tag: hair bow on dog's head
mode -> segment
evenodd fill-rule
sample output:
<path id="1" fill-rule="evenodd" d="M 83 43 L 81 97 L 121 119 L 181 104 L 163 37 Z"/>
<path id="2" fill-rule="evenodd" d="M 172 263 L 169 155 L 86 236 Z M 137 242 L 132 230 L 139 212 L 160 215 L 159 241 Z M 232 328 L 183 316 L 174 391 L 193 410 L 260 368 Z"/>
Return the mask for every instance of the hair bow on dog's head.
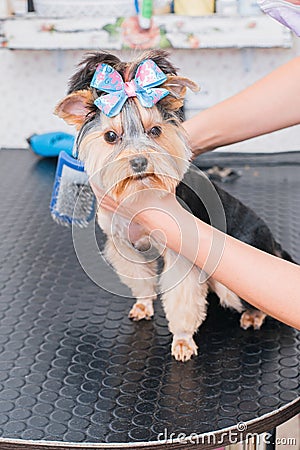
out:
<path id="1" fill-rule="evenodd" d="M 131 97 L 137 97 L 143 107 L 150 108 L 160 100 L 168 95 L 169 91 L 163 88 L 156 88 L 167 80 L 167 76 L 162 71 L 153 60 L 149 59 L 142 62 L 138 67 L 134 79 L 128 82 L 124 82 L 120 74 L 114 68 L 107 64 L 103 63 L 98 66 L 92 79 L 91 86 L 107 93 L 97 98 L 94 103 L 103 113 L 109 117 L 113 117 L 119 113 L 127 99 Z"/>

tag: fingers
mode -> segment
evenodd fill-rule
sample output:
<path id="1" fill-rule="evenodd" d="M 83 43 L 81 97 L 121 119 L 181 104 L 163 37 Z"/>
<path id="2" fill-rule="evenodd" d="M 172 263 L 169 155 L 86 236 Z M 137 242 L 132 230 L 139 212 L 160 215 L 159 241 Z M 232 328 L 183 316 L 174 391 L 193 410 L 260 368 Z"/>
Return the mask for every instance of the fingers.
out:
<path id="1" fill-rule="evenodd" d="M 131 221 L 144 223 L 142 212 L 149 210 L 147 214 L 151 215 L 151 211 L 160 210 L 172 215 L 176 214 L 182 208 L 176 199 L 175 195 L 171 194 L 166 194 L 161 198 L 157 191 L 151 189 L 143 191 L 142 194 L 137 202 L 132 202 L 128 203 L 127 200 L 132 198 L 130 197 L 119 204 L 114 200 L 100 187 L 96 184 L 90 181 L 91 187 L 96 197 L 99 206 L 107 211 L 123 216 Z"/>
<path id="2" fill-rule="evenodd" d="M 97 199 L 99 206 L 109 211 L 115 212 L 118 207 L 118 204 L 108 195 L 105 192 L 105 191 L 95 184 L 91 182 L 90 183 L 91 187 Z"/>

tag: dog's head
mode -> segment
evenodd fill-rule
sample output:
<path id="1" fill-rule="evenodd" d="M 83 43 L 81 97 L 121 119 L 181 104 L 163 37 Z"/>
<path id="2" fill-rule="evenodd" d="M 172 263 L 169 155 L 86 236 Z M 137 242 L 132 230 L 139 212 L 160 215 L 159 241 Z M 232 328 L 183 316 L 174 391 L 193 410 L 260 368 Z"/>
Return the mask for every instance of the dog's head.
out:
<path id="1" fill-rule="evenodd" d="M 149 51 L 136 60 L 129 62 L 122 62 L 116 56 L 106 53 L 91 53 L 79 64 L 79 69 L 71 79 L 69 93 L 57 106 L 55 112 L 68 123 L 76 126 L 78 131 L 77 145 L 79 159 L 83 161 L 88 175 L 93 177 L 93 181 L 106 190 L 116 199 L 120 200 L 132 193 L 148 188 L 157 188 L 163 191 L 173 192 L 187 169 L 190 153 L 180 121 L 182 107 L 187 86 L 194 91 L 198 90 L 198 85 L 186 78 L 177 76 L 176 70 L 168 60 L 165 51 Z M 166 94 L 149 106 L 143 106 L 135 91 L 137 73 L 144 62 L 149 60 L 164 77 L 163 82 L 157 86 L 157 91 L 162 91 Z M 102 106 L 96 106 L 98 100 L 106 102 L 109 94 L 102 86 L 106 75 L 101 72 L 100 77 L 102 81 L 101 86 L 93 81 L 102 67 L 121 78 L 121 84 L 125 86 L 128 96 L 118 112 L 112 115 Z M 144 93 L 156 91 L 150 87 Z M 133 87 L 133 92 L 128 92 Z"/>

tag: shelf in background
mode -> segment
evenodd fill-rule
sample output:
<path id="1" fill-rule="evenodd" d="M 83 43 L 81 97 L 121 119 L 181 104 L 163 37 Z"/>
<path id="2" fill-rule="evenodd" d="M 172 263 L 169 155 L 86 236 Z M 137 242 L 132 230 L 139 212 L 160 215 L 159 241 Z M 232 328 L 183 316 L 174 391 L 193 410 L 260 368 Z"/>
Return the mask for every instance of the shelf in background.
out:
<path id="1" fill-rule="evenodd" d="M 117 50 L 129 48 L 143 49 L 148 48 L 206 49 L 237 48 L 271 48 L 275 47 L 288 48 L 292 47 L 292 35 L 286 28 L 267 16 L 243 17 L 222 17 L 218 16 L 192 17 L 172 15 L 155 16 L 150 30 L 146 32 L 141 32 L 138 26 L 136 17 L 119 18 L 113 17 L 52 19 L 30 15 L 23 17 L 2 20 L 2 47 L 10 49 L 27 50 L 73 50 L 112 49 Z"/>

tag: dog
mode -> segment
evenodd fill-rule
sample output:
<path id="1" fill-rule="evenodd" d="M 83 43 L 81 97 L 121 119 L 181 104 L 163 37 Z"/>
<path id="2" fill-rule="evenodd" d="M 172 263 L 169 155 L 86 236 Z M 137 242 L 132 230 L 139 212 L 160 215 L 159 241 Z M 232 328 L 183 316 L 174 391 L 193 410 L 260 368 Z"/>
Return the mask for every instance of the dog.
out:
<path id="1" fill-rule="evenodd" d="M 83 161 L 88 175 L 118 202 L 151 188 L 163 193 L 175 193 L 196 217 L 210 224 L 210 219 L 206 208 L 201 199 L 201 191 L 207 187 L 207 179 L 197 173 L 190 163 L 191 153 L 182 125 L 182 109 L 187 88 L 197 92 L 199 86 L 187 78 L 179 76 L 164 50 L 151 50 L 130 62 L 123 62 L 116 56 L 103 52 L 89 53 L 79 65 L 77 70 L 70 80 L 68 95 L 60 101 L 54 112 L 69 124 L 75 125 L 78 131 L 77 143 L 79 159 Z M 258 330 L 265 320 L 266 314 L 252 307 L 224 286 L 211 278 L 205 282 L 199 282 L 200 269 L 168 248 L 164 248 L 162 254 L 164 265 L 158 282 L 157 273 L 157 259 L 146 256 L 152 243 L 159 251 L 160 245 L 149 238 L 149 234 L 141 226 L 129 225 L 128 220 L 119 216 L 112 224 L 112 214 L 100 207 L 97 216 L 99 225 L 107 236 L 105 251 L 106 258 L 117 272 L 120 278 L 130 289 L 136 300 L 129 314 L 132 320 L 151 319 L 154 313 L 153 302 L 157 296 L 158 283 L 170 332 L 173 336 L 171 351 L 176 360 L 185 361 L 197 354 L 197 345 L 192 337 L 206 317 L 208 289 L 218 294 L 222 306 L 232 308 L 241 313 L 240 324 L 242 328 L 253 327 Z M 268 226 L 257 215 L 238 200 L 214 185 L 223 206 L 227 223 L 227 233 L 249 244 L 274 255 L 291 260 L 289 256 L 274 239 Z"/>

